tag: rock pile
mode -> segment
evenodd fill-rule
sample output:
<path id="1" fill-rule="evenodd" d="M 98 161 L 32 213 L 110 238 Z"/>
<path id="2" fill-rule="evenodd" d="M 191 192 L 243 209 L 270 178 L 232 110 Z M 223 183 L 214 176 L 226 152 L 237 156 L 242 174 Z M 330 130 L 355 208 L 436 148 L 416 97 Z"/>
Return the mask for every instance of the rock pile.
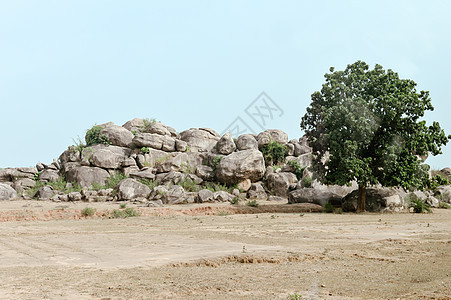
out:
<path id="1" fill-rule="evenodd" d="M 49 165 L 38 163 L 35 168 L 16 168 L 0 169 L 0 200 L 10 200 L 22 197 L 26 198 L 49 199 L 56 201 L 137 201 L 151 206 L 180 203 L 224 201 L 231 201 L 235 198 L 286 201 L 290 203 L 313 203 L 324 206 L 328 203 L 349 211 L 354 210 L 356 185 L 349 187 L 325 186 L 311 180 L 311 174 L 307 168 L 311 163 L 311 150 L 305 137 L 289 140 L 287 134 L 278 129 L 266 130 L 257 135 L 244 134 L 235 139 L 228 133 L 221 136 L 211 128 L 192 128 L 179 133 L 163 123 L 136 118 L 127 122 L 121 127 L 111 122 L 95 126 L 85 134 L 87 145 L 71 146 Z M 385 189 L 381 190 L 370 190 L 367 196 L 367 207 L 374 211 L 402 209 L 407 194 Z M 270 143 L 283 148 L 285 155 L 276 159 L 266 152 Z M 440 190 L 443 195 L 449 192 L 445 188 Z"/>

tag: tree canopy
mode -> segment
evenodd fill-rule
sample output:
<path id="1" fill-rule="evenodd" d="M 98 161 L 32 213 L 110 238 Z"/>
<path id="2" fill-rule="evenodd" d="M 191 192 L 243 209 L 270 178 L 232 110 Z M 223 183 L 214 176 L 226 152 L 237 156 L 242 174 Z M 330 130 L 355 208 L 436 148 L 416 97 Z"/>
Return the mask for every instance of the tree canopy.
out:
<path id="1" fill-rule="evenodd" d="M 342 185 L 356 181 L 363 190 L 363 211 L 364 209 L 364 188 L 369 185 L 380 184 L 384 186 L 421 187 L 429 184 L 428 167 L 418 158 L 429 154 L 436 155 L 441 154 L 441 146 L 446 144 L 451 137 L 446 135 L 437 121 L 428 126 L 423 118 L 425 112 L 433 109 L 428 91 L 416 91 L 416 83 L 412 80 L 399 78 L 398 74 L 390 69 L 386 71 L 378 64 L 371 70 L 365 62 L 358 61 L 347 66 L 344 71 L 334 71 L 333 67 L 325 77 L 326 81 L 320 91 L 314 92 L 311 96 L 312 101 L 301 121 L 300 127 L 304 130 L 313 150 L 312 170 L 315 178 L 326 184 L 337 184 Z"/>

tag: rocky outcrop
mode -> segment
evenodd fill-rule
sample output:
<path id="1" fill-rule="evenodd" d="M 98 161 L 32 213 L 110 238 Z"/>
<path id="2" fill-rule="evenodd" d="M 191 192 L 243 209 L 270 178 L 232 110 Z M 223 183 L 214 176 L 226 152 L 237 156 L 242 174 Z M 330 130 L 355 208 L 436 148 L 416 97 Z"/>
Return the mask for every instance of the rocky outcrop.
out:
<path id="1" fill-rule="evenodd" d="M 127 147 L 131 146 L 132 140 L 133 140 L 133 136 L 132 132 L 123 127 L 115 125 L 111 125 L 106 127 L 100 131 L 100 134 L 106 136 L 113 146 Z"/>
<path id="2" fill-rule="evenodd" d="M 78 184 L 83 187 L 91 187 L 93 183 L 101 185 L 105 185 L 105 182 L 109 179 L 110 175 L 107 171 L 101 168 L 95 167 L 82 166 L 78 167 L 73 167 L 67 174 L 67 180 L 74 183 Z"/>
<path id="3" fill-rule="evenodd" d="M 292 183 L 296 184 L 298 181 L 296 175 L 292 173 L 286 172 L 280 172 L 278 173 L 273 173 L 268 176 L 266 180 L 268 190 L 270 190 L 272 194 L 272 195 L 276 196 L 287 197 L 288 191 L 288 189 Z"/>
<path id="4" fill-rule="evenodd" d="M 279 129 L 268 129 L 258 134 L 257 139 L 259 148 L 271 142 L 276 142 L 280 144 L 287 144 L 288 142 L 288 136 L 286 133 Z"/>
<path id="5" fill-rule="evenodd" d="M 326 189 L 304 188 L 300 188 L 302 189 L 297 189 L 288 193 L 288 204 L 299 203 L 310 203 L 317 204 L 323 206 L 327 203 L 341 203 L 342 196 L 335 193 Z"/>

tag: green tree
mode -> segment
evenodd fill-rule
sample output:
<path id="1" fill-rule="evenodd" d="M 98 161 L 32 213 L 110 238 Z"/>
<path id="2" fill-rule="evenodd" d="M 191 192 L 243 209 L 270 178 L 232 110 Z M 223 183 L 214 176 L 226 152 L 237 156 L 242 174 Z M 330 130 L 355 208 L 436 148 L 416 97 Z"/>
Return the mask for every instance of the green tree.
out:
<path id="1" fill-rule="evenodd" d="M 313 149 L 313 157 L 312 170 L 315 178 L 324 183 L 344 185 L 356 180 L 359 186 L 359 211 L 365 211 L 365 187 L 379 183 L 384 186 L 423 187 L 429 184 L 428 173 L 429 166 L 423 164 L 418 157 L 429 154 L 436 155 L 441 154 L 441 146 L 446 144 L 451 137 L 446 135 L 437 122 L 428 127 L 422 118 L 427 110 L 433 110 L 428 91 L 417 92 L 415 82 L 408 79 L 400 79 L 397 73 L 390 69 L 386 71 L 378 64 L 372 71 L 365 62 L 359 61 L 347 66 L 344 71 L 334 71 L 333 67 L 325 77 L 326 81 L 323 85 L 321 91 L 314 92 L 311 96 L 312 101 L 301 121 L 300 127 L 304 130 Z"/>

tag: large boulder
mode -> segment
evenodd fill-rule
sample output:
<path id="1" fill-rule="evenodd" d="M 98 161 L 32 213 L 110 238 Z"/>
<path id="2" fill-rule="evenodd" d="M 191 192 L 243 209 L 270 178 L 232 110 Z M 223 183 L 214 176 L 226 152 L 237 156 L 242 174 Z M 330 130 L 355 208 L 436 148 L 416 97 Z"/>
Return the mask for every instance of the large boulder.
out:
<path id="1" fill-rule="evenodd" d="M 150 193 L 151 192 L 150 188 L 146 185 L 135 180 L 135 179 L 128 178 L 123 180 L 116 186 L 117 192 L 118 200 L 133 200 L 139 198 L 143 198 L 147 197 Z"/>
<path id="2" fill-rule="evenodd" d="M 267 187 L 269 191 L 271 191 L 273 195 L 282 197 L 286 197 L 287 195 L 289 186 L 294 183 L 297 183 L 297 178 L 295 174 L 287 172 L 280 172 L 278 173 L 273 173 L 268 176 L 266 180 Z"/>
<path id="3" fill-rule="evenodd" d="M 219 139 L 219 135 L 211 129 L 205 128 L 196 129 L 192 128 L 181 132 L 179 138 L 187 143 L 191 151 L 203 152 L 212 150 L 215 146 Z"/>
<path id="4" fill-rule="evenodd" d="M 158 173 L 168 172 L 173 171 L 180 171 L 186 173 L 190 173 L 195 174 L 197 166 L 201 166 L 204 159 L 204 157 L 201 153 L 193 152 L 186 153 L 178 153 L 173 157 L 168 159 L 157 166 Z"/>
<path id="5" fill-rule="evenodd" d="M 38 172 L 36 168 L 22 167 L 18 167 L 20 168 L 12 168 L 0 169 L 0 182 L 4 182 L 13 181 L 17 180 L 21 178 L 28 178 L 33 179 L 34 177 L 37 173 Z"/>
<path id="6" fill-rule="evenodd" d="M 237 147 L 239 151 L 253 149 L 258 149 L 258 143 L 254 135 L 250 134 L 243 134 L 238 137 L 236 144 Z"/>
<path id="7" fill-rule="evenodd" d="M 76 183 L 83 187 L 91 187 L 93 183 L 101 185 L 105 185 L 106 181 L 108 180 L 110 176 L 108 172 L 102 168 L 94 167 L 82 166 L 78 166 L 80 167 L 75 167 L 69 170 L 66 176 L 68 181 Z"/>
<path id="8" fill-rule="evenodd" d="M 327 203 L 332 203 L 334 206 L 341 203 L 342 196 L 335 193 L 327 189 L 303 188 L 301 189 L 297 189 L 288 193 L 288 204 L 299 203 L 310 203 L 317 204 L 323 206 Z"/>
<path id="9" fill-rule="evenodd" d="M 287 144 L 288 142 L 288 136 L 286 133 L 279 129 L 268 129 L 258 134 L 257 139 L 258 143 L 258 147 L 260 147 L 274 141 L 280 144 Z"/>
<path id="10" fill-rule="evenodd" d="M 168 127 L 160 122 L 155 122 L 153 123 L 152 123 L 147 126 L 146 127 L 145 132 L 150 133 L 154 133 L 154 134 L 171 136 L 171 132 L 168 129 Z"/>
<path id="11" fill-rule="evenodd" d="M 396 190 L 388 188 L 366 188 L 366 194 L 365 205 L 366 211 L 371 212 L 396 211 L 400 211 L 403 207 L 403 201 L 399 195 Z M 346 212 L 354 212 L 357 210 L 359 195 L 359 190 L 355 190 L 343 198 L 342 209 Z"/>
<path id="12" fill-rule="evenodd" d="M 235 184 L 244 179 L 249 179 L 252 181 L 259 181 L 263 176 L 266 169 L 264 159 L 262 153 L 257 150 L 245 150 L 243 151 L 235 152 L 222 158 L 216 169 L 216 177 L 221 182 L 229 184 Z"/>
<path id="13" fill-rule="evenodd" d="M 216 145 L 217 152 L 220 154 L 227 155 L 235 151 L 236 147 L 235 143 L 230 133 L 226 133 L 220 138 Z"/>
<path id="14" fill-rule="evenodd" d="M 13 200 L 17 198 L 17 193 L 12 187 L 7 184 L 3 183 L 0 183 L 0 200 Z"/>
<path id="15" fill-rule="evenodd" d="M 215 172 L 212 167 L 204 165 L 202 165 L 197 167 L 195 173 L 196 175 L 204 180 L 208 181 L 212 181 L 213 180 L 215 176 Z"/>
<path id="16" fill-rule="evenodd" d="M 261 184 L 259 183 L 253 183 L 250 188 L 247 192 L 247 198 L 252 199 L 262 199 L 266 200 L 268 197 L 265 190 Z"/>
<path id="17" fill-rule="evenodd" d="M 152 133 L 137 133 L 133 139 L 133 143 L 137 148 L 146 147 L 150 147 L 154 149 L 166 151 L 171 152 L 175 151 L 176 143 L 175 145 L 176 140 L 174 137 Z"/>
<path id="18" fill-rule="evenodd" d="M 90 155 L 89 161 L 95 166 L 102 168 L 109 169 L 117 169 L 121 167 L 123 162 L 126 161 L 131 152 L 131 150 L 127 148 L 123 147 L 114 146 L 98 145 L 94 145 L 96 146 L 85 148 L 89 156 L 89 149 L 92 149 L 92 153 Z"/>
<path id="19" fill-rule="evenodd" d="M 196 197 L 195 198 L 195 202 L 197 203 L 212 202 L 214 199 L 214 193 L 211 191 L 207 189 L 203 189 L 198 192 Z"/>
<path id="20" fill-rule="evenodd" d="M 128 121 L 124 124 L 121 126 L 133 133 L 134 131 L 135 133 L 140 131 L 144 128 L 145 120 L 140 118 L 135 118 L 133 119 Z"/>
<path id="21" fill-rule="evenodd" d="M 162 199 L 161 199 L 164 204 L 179 204 L 187 202 L 187 196 L 185 191 L 182 187 L 178 185 L 174 185 L 169 187 L 166 194 L 162 195 Z"/>
<path id="22" fill-rule="evenodd" d="M 447 185 L 445 186 L 441 186 L 436 189 L 434 196 L 439 199 L 443 202 L 447 203 L 451 203 L 451 185 Z"/>
<path id="23" fill-rule="evenodd" d="M 129 147 L 131 144 L 133 139 L 133 135 L 131 131 L 128 130 L 123 127 L 116 125 L 113 125 L 106 127 L 100 131 L 100 134 L 105 136 L 108 138 L 112 145 L 123 147 Z"/>
<path id="24" fill-rule="evenodd" d="M 36 197 L 40 200 L 47 200 L 51 198 L 51 197 L 55 195 L 55 192 L 52 186 L 44 186 L 39 189 L 34 197 Z"/>
<path id="25" fill-rule="evenodd" d="M 59 172 L 55 170 L 49 169 L 45 169 L 39 174 L 38 179 L 42 181 L 46 181 L 48 182 L 53 181 L 57 181 L 60 177 Z"/>

